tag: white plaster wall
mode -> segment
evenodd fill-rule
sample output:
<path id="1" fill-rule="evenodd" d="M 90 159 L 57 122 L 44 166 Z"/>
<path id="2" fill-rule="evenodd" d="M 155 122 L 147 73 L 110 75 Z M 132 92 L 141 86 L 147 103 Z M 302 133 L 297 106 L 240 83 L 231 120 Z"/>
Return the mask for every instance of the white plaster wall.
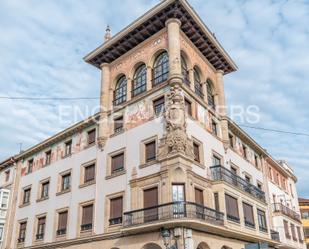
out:
<path id="1" fill-rule="evenodd" d="M 53 241 L 53 237 L 56 229 L 54 226 L 54 221 L 57 209 L 69 207 L 68 229 L 68 238 L 72 238 L 76 237 L 77 227 L 77 215 L 79 203 L 87 201 L 95 198 L 95 186 L 91 186 L 79 189 L 80 181 L 80 174 L 81 164 L 92 160 L 96 158 L 96 146 L 93 146 L 78 153 L 64 159 L 55 162 L 44 168 L 43 168 L 21 178 L 20 186 L 18 196 L 18 204 L 21 204 L 22 190 L 24 186 L 32 185 L 31 192 L 31 205 L 22 208 L 18 208 L 16 213 L 15 230 L 18 231 L 17 222 L 22 219 L 28 218 L 25 246 L 30 246 L 32 243 L 34 231 L 33 231 L 36 220 L 36 215 L 47 213 L 46 230 L 44 242 L 49 242 Z M 72 168 L 71 183 L 71 192 L 58 196 L 56 196 L 59 173 Z M 49 199 L 41 202 L 35 202 L 38 198 L 38 190 L 40 181 L 50 177 Z M 13 241 L 16 242 L 17 238 L 17 233 Z"/>

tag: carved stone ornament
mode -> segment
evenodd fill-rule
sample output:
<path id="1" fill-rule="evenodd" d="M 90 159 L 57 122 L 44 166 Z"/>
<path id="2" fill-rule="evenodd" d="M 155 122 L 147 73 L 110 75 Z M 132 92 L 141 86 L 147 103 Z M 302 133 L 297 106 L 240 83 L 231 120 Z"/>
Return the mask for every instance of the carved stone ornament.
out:
<path id="1" fill-rule="evenodd" d="M 188 137 L 186 131 L 186 120 L 185 103 L 183 95 L 181 88 L 177 85 L 171 87 L 170 92 L 167 96 L 167 102 L 165 115 L 166 127 L 166 133 L 160 141 L 158 157 L 159 160 L 163 159 L 168 156 L 178 153 L 182 154 L 189 157 L 194 158 L 192 142 Z"/>
<path id="2" fill-rule="evenodd" d="M 101 136 L 100 138 L 99 136 L 97 140 L 98 146 L 102 151 L 104 147 L 105 147 L 106 143 L 106 142 L 108 138 L 106 137 Z"/>

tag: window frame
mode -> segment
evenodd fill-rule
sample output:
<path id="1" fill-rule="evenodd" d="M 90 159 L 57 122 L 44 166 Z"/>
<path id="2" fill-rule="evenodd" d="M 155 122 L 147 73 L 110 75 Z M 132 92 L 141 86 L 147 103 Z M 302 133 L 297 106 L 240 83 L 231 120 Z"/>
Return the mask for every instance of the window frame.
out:
<path id="1" fill-rule="evenodd" d="M 69 222 L 69 217 L 70 213 L 69 212 L 69 208 L 67 207 L 65 208 L 64 208 L 56 210 L 56 227 L 55 234 L 56 238 L 63 237 L 64 237 L 68 234 Z M 61 228 L 60 225 L 60 215 L 64 213 L 66 213 L 67 217 L 66 218 L 66 228 Z"/>
<path id="2" fill-rule="evenodd" d="M 25 242 L 26 238 L 27 229 L 28 221 L 27 219 L 23 220 L 18 221 L 18 234 L 17 243 L 19 244 L 23 244 Z M 25 224 L 25 227 L 22 231 L 21 229 L 23 224 Z M 22 232 L 23 230 L 23 234 Z"/>
<path id="3" fill-rule="evenodd" d="M 259 230 L 260 231 L 267 233 L 268 231 L 268 227 L 266 214 L 265 210 L 263 210 L 259 208 L 257 208 L 257 215 Z M 266 224 L 263 224 L 264 223 Z"/>
<path id="4" fill-rule="evenodd" d="M 132 82 L 132 97 L 135 97 L 141 94 L 147 90 L 147 66 L 143 63 L 137 67 L 134 73 L 133 79 Z"/>
<path id="5" fill-rule="evenodd" d="M 152 85 L 153 87 L 158 85 L 164 82 L 168 79 L 170 69 L 169 66 L 169 56 L 167 51 L 164 51 L 159 54 L 156 57 L 153 64 L 153 70 Z"/>
<path id="6" fill-rule="evenodd" d="M 126 76 L 124 75 L 120 75 L 116 82 L 114 91 L 113 92 L 113 104 L 114 106 L 118 106 L 126 102 L 127 100 L 127 88 L 128 80 Z"/>
<path id="7" fill-rule="evenodd" d="M 92 128 L 92 129 L 87 130 L 87 146 L 91 146 L 96 144 L 97 136 L 97 132 L 96 128 Z M 93 138 L 93 140 L 90 140 L 91 136 L 90 138 L 90 134 L 91 134 L 94 133 Z"/>
<path id="8" fill-rule="evenodd" d="M 165 97 L 164 95 L 156 98 L 152 101 L 153 103 L 152 102 L 154 116 L 157 117 L 161 116 L 165 111 Z M 159 104 L 155 104 L 157 103 L 159 102 Z"/>

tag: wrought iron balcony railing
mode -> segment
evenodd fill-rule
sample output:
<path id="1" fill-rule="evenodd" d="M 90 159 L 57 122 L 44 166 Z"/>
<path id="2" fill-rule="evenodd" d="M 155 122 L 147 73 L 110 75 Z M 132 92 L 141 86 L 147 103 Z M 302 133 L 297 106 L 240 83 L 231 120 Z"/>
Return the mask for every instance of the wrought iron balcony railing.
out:
<path id="1" fill-rule="evenodd" d="M 211 170 L 212 176 L 212 180 L 217 181 L 224 181 L 236 187 L 241 190 L 242 190 L 248 193 L 254 197 L 264 202 L 266 201 L 265 196 L 265 192 L 264 192 L 260 189 L 252 184 L 248 182 L 244 179 L 238 176 L 226 168 L 220 165 L 218 166 L 214 166 L 210 168 Z"/>
<path id="2" fill-rule="evenodd" d="M 189 202 L 172 202 L 152 207 L 136 210 L 124 213 L 124 227 L 139 225 L 148 223 L 153 222 L 157 222 L 176 219 L 182 219 L 186 218 L 203 220 L 210 223 L 218 225 L 222 225 L 224 221 L 224 213 L 215 210 L 195 203 Z"/>
<path id="3" fill-rule="evenodd" d="M 272 230 L 271 231 L 271 239 L 276 241 L 280 242 L 280 239 L 279 232 Z"/>
<path id="4" fill-rule="evenodd" d="M 286 206 L 281 203 L 274 203 L 273 206 L 273 212 L 279 212 L 297 221 L 301 222 L 301 218 L 300 214 L 299 214 L 293 210 Z"/>

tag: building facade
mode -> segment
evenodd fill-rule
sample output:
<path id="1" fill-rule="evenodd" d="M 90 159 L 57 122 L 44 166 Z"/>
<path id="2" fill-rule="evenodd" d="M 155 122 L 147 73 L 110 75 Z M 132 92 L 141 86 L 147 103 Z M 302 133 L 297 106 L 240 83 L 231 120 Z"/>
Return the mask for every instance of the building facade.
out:
<path id="1" fill-rule="evenodd" d="M 270 202 L 271 194 L 269 190 L 268 163 L 270 155 L 247 134 L 227 117 L 226 110 L 223 76 L 237 70 L 236 65 L 185 0 L 167 0 L 161 2 L 136 21 L 113 37 L 107 32 L 104 43 L 85 57 L 85 61 L 102 71 L 100 112 L 16 156 L 18 186 L 14 192 L 11 215 L 4 248 L 94 248 L 133 249 L 185 248 L 189 249 L 222 248 L 240 249 L 251 243 L 263 243 L 270 247 L 287 245 L 296 248 L 304 248 L 305 244 L 299 240 L 290 244 L 282 240 Z M 274 161 L 280 171 L 287 173 L 282 164 Z M 297 229 L 301 224 L 288 217 Z M 295 203 L 295 213 L 300 211 Z M 289 172 L 292 182 L 296 180 Z"/>
<path id="2" fill-rule="evenodd" d="M 308 249 L 309 247 L 309 199 L 299 198 L 299 205 L 301 213 L 301 217 L 304 231 L 305 241 Z"/>
<path id="3" fill-rule="evenodd" d="M 13 188 L 15 180 L 15 172 L 16 174 L 15 162 L 13 158 L 10 158 L 0 163 L 0 248 L 1 248 L 6 235 L 5 230 L 7 224 L 7 220 L 9 215 L 9 208 L 11 200 L 11 193 L 13 192 Z"/>

